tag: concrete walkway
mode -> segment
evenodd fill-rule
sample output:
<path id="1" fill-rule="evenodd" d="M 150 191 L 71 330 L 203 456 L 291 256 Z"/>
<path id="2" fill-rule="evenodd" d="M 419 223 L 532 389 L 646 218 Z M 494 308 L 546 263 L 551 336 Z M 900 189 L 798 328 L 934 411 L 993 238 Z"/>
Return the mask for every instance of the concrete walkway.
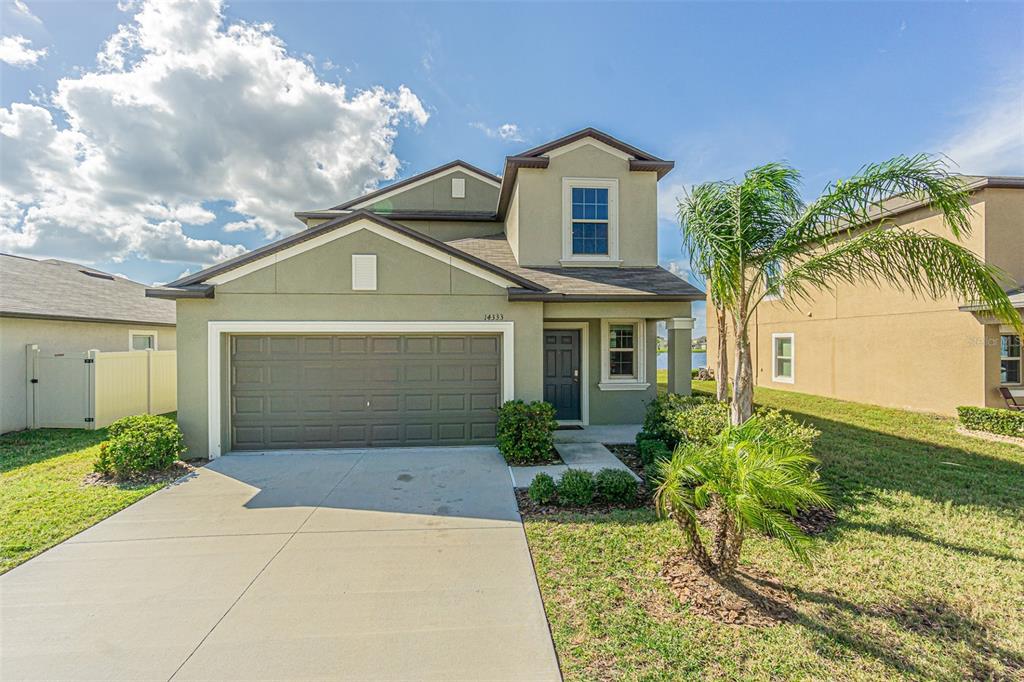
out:
<path id="1" fill-rule="evenodd" d="M 637 481 L 641 479 L 610 451 L 603 444 L 615 444 L 633 443 L 640 428 L 638 425 L 615 425 L 611 426 L 589 426 L 582 429 L 564 430 L 554 431 L 555 448 L 564 463 L 556 465 L 509 467 L 510 474 L 515 488 L 526 488 L 539 473 L 546 473 L 557 481 L 569 468 L 586 470 L 595 473 L 605 468 L 618 469 L 629 472 Z"/>
<path id="2" fill-rule="evenodd" d="M 434 448 L 225 456 L 169 488 L 159 492 L 0 577 L 0 679 L 131 679 L 559 680 L 560 675 L 523 530 L 502 458 L 494 448 Z"/>

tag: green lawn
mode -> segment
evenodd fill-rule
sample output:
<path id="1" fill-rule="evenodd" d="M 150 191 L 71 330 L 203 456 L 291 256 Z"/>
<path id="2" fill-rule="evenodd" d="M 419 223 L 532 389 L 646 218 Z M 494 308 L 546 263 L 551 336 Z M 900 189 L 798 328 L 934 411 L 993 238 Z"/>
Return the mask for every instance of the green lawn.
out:
<path id="1" fill-rule="evenodd" d="M 0 574 L 5 572 L 164 486 L 160 483 L 138 486 L 83 486 L 83 478 L 92 471 L 100 442 L 106 438 L 106 430 L 39 429 L 0 436 Z"/>
<path id="2" fill-rule="evenodd" d="M 1024 453 L 1021 447 L 972 439 L 955 433 L 953 420 L 761 388 L 754 395 L 759 404 L 781 408 L 823 431 L 815 449 L 837 503 L 838 522 L 821 540 L 822 554 L 813 569 L 793 561 L 776 542 L 756 537 L 745 546 L 745 562 L 773 572 L 797 600 L 798 621 L 770 628 L 732 628 L 688 613 L 657 575 L 665 557 L 683 544 L 674 526 L 644 511 L 527 521 L 527 531 L 560 658 L 567 680 L 638 679 L 1019 679 L 1024 676 Z M 713 392 L 713 384 L 695 383 L 696 389 Z"/>

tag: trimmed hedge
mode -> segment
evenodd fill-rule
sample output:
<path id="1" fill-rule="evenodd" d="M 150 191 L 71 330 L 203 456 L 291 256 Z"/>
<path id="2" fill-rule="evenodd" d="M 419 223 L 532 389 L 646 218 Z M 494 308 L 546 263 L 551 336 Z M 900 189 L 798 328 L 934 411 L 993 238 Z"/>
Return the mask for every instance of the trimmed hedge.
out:
<path id="1" fill-rule="evenodd" d="M 630 472 L 620 469 L 605 468 L 599 471 L 594 478 L 596 489 L 596 498 L 600 501 L 612 504 L 631 504 L 637 499 L 638 483 Z"/>
<path id="2" fill-rule="evenodd" d="M 528 488 L 528 495 L 533 502 L 540 504 L 547 504 L 555 502 L 557 498 L 557 492 L 555 480 L 548 474 L 541 472 L 535 476 Z"/>
<path id="3" fill-rule="evenodd" d="M 594 499 L 596 492 L 596 487 L 593 474 L 589 471 L 577 469 L 568 469 L 562 476 L 557 485 L 557 492 L 559 503 L 565 506 L 575 506 L 582 507 L 591 503 Z"/>
<path id="4" fill-rule="evenodd" d="M 497 438 L 498 448 L 508 464 L 513 465 L 533 464 L 547 461 L 554 447 L 553 433 L 557 426 L 554 407 L 548 403 L 541 401 L 526 403 L 521 400 L 515 400 L 504 403 L 498 411 Z"/>
<path id="5" fill-rule="evenodd" d="M 100 454 L 94 466 L 95 471 L 121 479 L 126 479 L 142 473 L 167 469 L 185 452 L 183 437 L 178 425 L 169 418 L 153 415 L 136 415 L 117 420 L 108 427 L 108 434 L 112 437 L 100 445 Z"/>
<path id="6" fill-rule="evenodd" d="M 670 418 L 674 415 L 704 404 L 715 404 L 714 399 L 697 396 L 682 396 L 675 394 L 667 394 L 658 397 L 648 403 L 641 432 L 637 437 L 637 444 L 641 440 L 659 440 L 666 444 L 670 450 L 674 448 L 682 437 L 676 427 L 670 423 Z"/>
<path id="7" fill-rule="evenodd" d="M 960 424 L 967 429 L 1020 438 L 1024 438 L 1024 413 L 1007 409 L 965 406 L 957 407 Z"/>

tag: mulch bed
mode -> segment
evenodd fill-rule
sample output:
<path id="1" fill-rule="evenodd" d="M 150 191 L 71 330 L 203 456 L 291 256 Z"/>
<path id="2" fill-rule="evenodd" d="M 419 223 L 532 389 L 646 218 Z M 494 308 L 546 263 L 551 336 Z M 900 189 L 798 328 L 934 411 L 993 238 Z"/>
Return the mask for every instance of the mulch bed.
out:
<path id="1" fill-rule="evenodd" d="M 543 505 L 536 503 L 529 497 L 527 489 L 520 488 L 514 489 L 520 513 L 523 518 L 533 518 L 563 514 L 603 514 L 618 510 L 624 510 L 637 509 L 646 507 L 653 508 L 651 497 L 643 484 L 638 484 L 637 502 L 630 504 L 621 504 L 595 503 L 585 506 L 566 506 L 555 504 L 549 504 Z"/>
<path id="2" fill-rule="evenodd" d="M 527 466 L 560 465 L 564 463 L 556 449 L 552 448 L 546 456 L 540 457 L 528 462 L 519 462 L 509 465 L 514 467 Z"/>
<path id="3" fill-rule="evenodd" d="M 645 470 L 639 455 L 639 450 L 635 445 L 627 444 L 605 444 L 605 447 L 615 455 L 622 462 L 642 479 L 646 480 Z"/>
<path id="4" fill-rule="evenodd" d="M 792 607 L 794 600 L 770 574 L 752 567 L 741 567 L 734 576 L 724 579 L 715 579 L 705 573 L 684 552 L 671 555 L 660 573 L 681 602 L 689 606 L 693 613 L 730 626 L 766 627 L 793 620 L 796 615 Z"/>
<path id="5" fill-rule="evenodd" d="M 170 483 L 192 472 L 209 462 L 206 460 L 179 460 L 166 470 L 143 473 L 121 481 L 115 477 L 95 472 L 87 474 L 83 480 L 82 486 L 115 486 L 124 488 L 143 487 L 157 483 Z"/>

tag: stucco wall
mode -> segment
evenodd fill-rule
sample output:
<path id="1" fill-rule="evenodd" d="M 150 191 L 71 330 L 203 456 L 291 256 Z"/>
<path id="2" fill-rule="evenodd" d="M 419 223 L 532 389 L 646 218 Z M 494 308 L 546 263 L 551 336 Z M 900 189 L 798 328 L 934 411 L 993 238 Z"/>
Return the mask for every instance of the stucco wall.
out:
<path id="1" fill-rule="evenodd" d="M 461 171 L 456 171 L 412 188 L 403 190 L 392 196 L 374 203 L 366 208 L 386 214 L 389 210 L 493 211 L 497 203 L 498 187 Z M 454 177 L 464 179 L 466 187 L 465 198 L 460 199 L 451 197 L 451 181 Z"/>
<path id="2" fill-rule="evenodd" d="M 10 318 L 0 318 L 0 433 L 26 428 L 26 376 L 25 345 L 38 344 L 41 353 L 80 352 L 95 349 L 108 352 L 129 350 L 129 330 L 151 330 L 156 332 L 159 351 L 176 349 L 176 333 L 173 327 L 162 327 L 139 324 L 120 324 Z"/>
<path id="3" fill-rule="evenodd" d="M 214 300 L 179 300 L 177 306 L 181 342 L 178 355 L 179 418 L 191 455 L 199 457 L 208 455 L 207 416 L 207 323 L 211 320 L 302 320 L 415 321 L 483 321 L 487 315 L 499 315 L 515 324 L 515 394 L 528 401 L 542 397 L 542 304 L 535 302 L 509 303 L 503 288 L 366 231 L 360 231 L 217 287 Z M 351 287 L 351 254 L 372 252 L 378 255 L 378 292 L 352 292 Z"/>
<path id="4" fill-rule="evenodd" d="M 619 187 L 619 254 L 625 266 L 657 266 L 657 173 L 630 171 L 628 161 L 592 145 L 585 145 L 554 157 L 546 169 L 519 169 L 517 176 L 517 187 L 519 192 L 518 235 L 519 260 L 521 265 L 544 266 L 557 266 L 562 255 L 562 178 L 567 177 L 617 179 Z"/>
<path id="5" fill-rule="evenodd" d="M 841 284 L 805 303 L 768 302 L 759 306 L 751 332 L 757 385 L 828 396 L 842 399 L 951 415 L 959 404 L 1003 406 L 998 394 L 998 325 L 984 325 L 974 315 L 957 310 L 961 302 L 949 297 L 937 300 L 914 296 L 890 286 Z M 1024 191 L 988 189 L 972 194 L 972 234 L 960 242 L 988 261 L 1024 280 L 1024 230 L 1019 229 L 1024 210 Z M 792 331 L 795 335 L 795 381 L 791 384 L 771 381 L 771 334 Z M 929 209 L 919 209 L 896 218 L 902 226 L 952 238 L 941 218 Z M 708 305 L 708 364 L 715 367 L 718 334 L 714 312 Z M 730 375 L 734 372 L 732 347 L 730 343 Z"/>

